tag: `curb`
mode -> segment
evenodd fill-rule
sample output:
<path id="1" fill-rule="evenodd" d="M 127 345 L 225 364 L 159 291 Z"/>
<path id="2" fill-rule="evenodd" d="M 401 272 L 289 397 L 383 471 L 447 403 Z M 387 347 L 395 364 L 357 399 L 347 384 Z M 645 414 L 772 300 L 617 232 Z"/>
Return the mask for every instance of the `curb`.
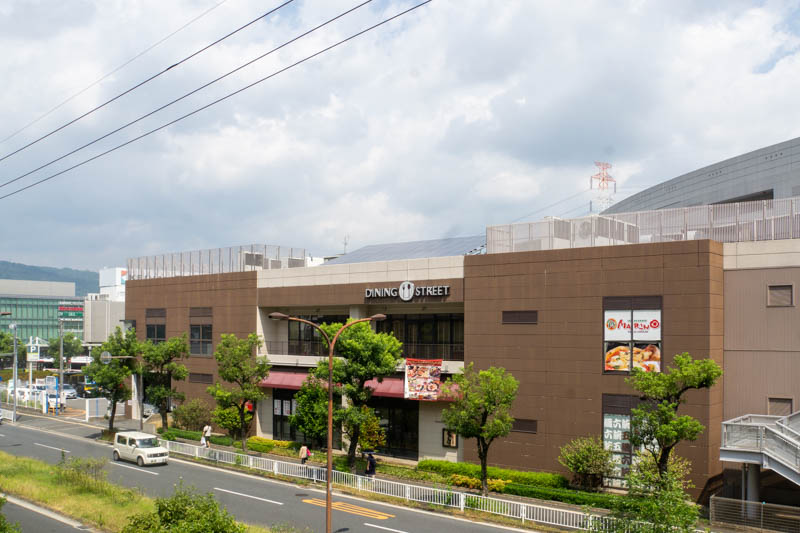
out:
<path id="1" fill-rule="evenodd" d="M 4 498 L 9 502 L 18 506 L 37 513 L 46 517 L 52 519 L 79 530 L 99 533 L 99 531 L 73 519 L 60 514 L 50 509 L 17 497 L 6 494 L 0 494 Z"/>

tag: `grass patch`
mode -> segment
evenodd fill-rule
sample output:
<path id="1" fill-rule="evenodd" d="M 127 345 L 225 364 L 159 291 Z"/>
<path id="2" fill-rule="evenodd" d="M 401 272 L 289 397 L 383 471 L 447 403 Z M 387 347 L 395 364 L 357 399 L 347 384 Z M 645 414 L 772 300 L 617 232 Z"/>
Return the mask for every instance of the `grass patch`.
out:
<path id="1" fill-rule="evenodd" d="M 9 494 L 38 503 L 55 511 L 106 531 L 118 532 L 132 515 L 153 510 L 153 501 L 143 496 L 137 491 L 117 486 L 106 481 L 98 464 L 81 464 L 80 460 L 74 460 L 57 465 L 52 465 L 30 458 L 14 456 L 0 451 L 0 489 Z"/>

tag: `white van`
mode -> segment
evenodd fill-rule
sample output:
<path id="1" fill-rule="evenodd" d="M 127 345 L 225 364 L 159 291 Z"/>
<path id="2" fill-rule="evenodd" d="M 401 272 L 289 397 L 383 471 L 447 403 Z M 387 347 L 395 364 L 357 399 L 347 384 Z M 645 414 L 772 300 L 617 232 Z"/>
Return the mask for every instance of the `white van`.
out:
<path id="1" fill-rule="evenodd" d="M 139 432 L 130 431 L 117 433 L 115 437 L 113 451 L 113 456 L 114 462 L 122 459 L 136 462 L 140 466 L 155 464 L 168 464 L 168 450 L 160 446 L 157 437 L 151 434 Z"/>

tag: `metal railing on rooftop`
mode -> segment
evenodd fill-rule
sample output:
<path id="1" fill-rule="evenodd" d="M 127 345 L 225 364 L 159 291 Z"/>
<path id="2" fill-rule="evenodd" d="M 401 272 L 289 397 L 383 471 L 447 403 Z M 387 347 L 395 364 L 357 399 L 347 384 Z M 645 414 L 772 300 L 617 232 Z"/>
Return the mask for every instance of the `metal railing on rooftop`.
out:
<path id="1" fill-rule="evenodd" d="M 306 249 L 270 245 L 253 244 L 240 246 L 170 253 L 127 259 L 127 275 L 129 280 L 134 280 L 225 273 L 300 267 L 306 266 L 307 262 Z"/>
<path id="2" fill-rule="evenodd" d="M 800 197 L 781 199 L 733 203 L 592 216 L 572 219 L 549 218 L 542 221 L 490 226 L 486 229 L 487 253 L 497 253 L 616 245 L 709 239 L 721 242 L 743 242 L 800 238 Z"/>

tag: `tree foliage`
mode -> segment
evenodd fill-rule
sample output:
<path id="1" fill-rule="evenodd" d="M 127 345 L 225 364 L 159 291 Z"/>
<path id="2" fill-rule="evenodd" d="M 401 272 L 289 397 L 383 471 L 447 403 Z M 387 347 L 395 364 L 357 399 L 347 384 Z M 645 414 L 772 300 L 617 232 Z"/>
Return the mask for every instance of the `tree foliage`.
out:
<path id="1" fill-rule="evenodd" d="M 63 334 L 63 343 L 64 365 L 72 358 L 81 355 L 83 351 L 82 341 L 72 332 L 67 332 Z M 60 349 L 60 341 L 57 336 L 48 340 L 47 356 L 53 358 L 53 364 L 58 369 L 61 350 Z"/>
<path id="2" fill-rule="evenodd" d="M 258 335 L 251 333 L 244 339 L 240 339 L 232 334 L 223 334 L 214 355 L 218 365 L 218 372 L 221 379 L 234 386 L 230 388 L 224 388 L 218 383 L 208 388 L 207 392 L 214 397 L 218 408 L 224 409 L 235 408 L 239 419 L 239 435 L 242 441 L 242 449 L 246 451 L 246 436 L 252 417 L 248 409 L 248 403 L 252 405 L 253 412 L 257 409 L 257 404 L 265 395 L 259 384 L 268 375 L 270 367 L 269 362 L 266 357 L 256 357 L 257 350 L 261 345 L 261 341 Z M 215 416 L 219 416 L 218 409 L 215 409 Z"/>
<path id="3" fill-rule="evenodd" d="M 154 405 L 158 406 L 162 421 L 162 427 L 168 428 L 168 419 L 167 412 L 172 400 L 183 401 L 185 395 L 172 387 L 172 380 L 181 381 L 188 377 L 188 370 L 180 361 L 189 357 L 189 347 L 186 333 L 180 336 L 170 338 L 164 342 L 153 344 L 147 341 L 146 348 L 142 353 L 142 371 L 150 376 L 150 383 L 146 390 L 147 397 Z"/>
<path id="4" fill-rule="evenodd" d="M 199 398 L 195 398 L 177 407 L 173 411 L 173 415 L 174 425 L 183 429 L 194 431 L 200 431 L 207 424 L 211 423 L 211 410 L 208 404 Z"/>
<path id="5" fill-rule="evenodd" d="M 133 516 L 122 530 L 122 533 L 246 533 L 247 529 L 244 525 L 237 523 L 232 515 L 219 506 L 212 494 L 199 494 L 192 489 L 184 488 L 182 484 L 176 487 L 172 496 L 165 498 L 157 498 L 154 511 Z"/>
<path id="6" fill-rule="evenodd" d="M 496 438 L 508 435 L 512 427 L 514 420 L 510 413 L 511 406 L 515 399 L 519 383 L 511 374 L 507 374 L 505 369 L 493 367 L 479 371 L 474 368 L 474 363 L 470 363 L 461 373 L 451 377 L 443 386 L 443 393 L 454 397 L 455 401 L 442 414 L 444 423 L 448 430 L 454 431 L 465 439 L 476 438 L 478 453 L 481 463 L 481 481 L 483 494 L 488 495 L 487 474 L 487 467 L 489 447 Z"/>
<path id="7" fill-rule="evenodd" d="M 693 485 L 686 479 L 691 468 L 688 461 L 673 455 L 669 459 L 666 472 L 660 473 L 655 457 L 651 454 L 645 452 L 637 455 L 627 477 L 629 492 L 627 498 L 619 499 L 612 511 L 613 523 L 612 527 L 595 525 L 597 531 L 617 531 L 627 533 L 672 533 L 677 532 L 690 533 L 694 531 L 699 514 L 697 506 L 692 502 L 686 492 Z"/>
<path id="8" fill-rule="evenodd" d="M 602 441 L 597 435 L 587 437 L 580 437 L 561 447 L 558 462 L 573 473 L 573 483 L 585 490 L 595 489 L 601 485 L 603 477 L 611 473 L 613 467 L 612 452 L 604 448 Z"/>
<path id="9" fill-rule="evenodd" d="M 381 383 L 384 377 L 392 375 L 401 359 L 401 343 L 390 333 L 375 333 L 367 322 L 360 322 L 342 330 L 343 323 L 324 324 L 320 326 L 332 341 L 340 333 L 335 343 L 336 356 L 333 367 L 334 394 L 343 396 L 346 400 L 347 406 L 336 406 L 334 417 L 337 423 L 341 424 L 350 441 L 348 448 L 348 466 L 355 473 L 357 448 L 361 445 L 361 433 L 363 424 L 368 421 L 368 417 L 362 409 L 370 400 L 373 390 L 366 386 L 367 381 L 374 379 Z M 313 372 L 315 377 L 324 383 L 328 382 L 328 359 L 321 360 Z"/>
<path id="10" fill-rule="evenodd" d="M 636 369 L 626 381 L 639 393 L 644 401 L 639 407 L 632 409 L 632 423 L 631 444 L 636 448 L 643 447 L 655 460 L 659 475 L 666 475 L 668 467 L 670 454 L 677 444 L 685 440 L 694 441 L 705 428 L 700 422 L 688 415 L 678 416 L 678 407 L 685 401 L 684 394 L 690 390 L 711 388 L 722 375 L 722 370 L 716 362 L 710 359 L 695 360 L 686 352 L 675 356 L 674 365 L 669 367 L 666 372 L 660 373 L 646 372 Z"/>
<path id="11" fill-rule="evenodd" d="M 380 425 L 380 421 L 373 408 L 366 406 L 362 406 L 361 411 L 362 416 L 361 419 L 360 445 L 362 449 L 373 450 L 386 445 L 386 430 Z"/>
<path id="12" fill-rule="evenodd" d="M 21 533 L 21 531 L 18 524 L 9 523 L 6 519 L 4 515 L 0 514 L 0 533 Z M 0 497 L 0 510 L 6 502 L 4 498 Z"/>
<path id="13" fill-rule="evenodd" d="M 123 333 L 119 326 L 115 331 L 99 349 L 93 350 L 91 363 L 84 368 L 83 372 L 88 379 L 95 382 L 98 393 L 110 402 L 109 430 L 113 429 L 117 403 L 130 399 L 131 390 L 126 383 L 126 379 L 138 368 L 137 358 L 146 348 L 145 344 L 137 340 L 135 330 L 132 328 Z M 102 352 L 107 351 L 112 355 L 111 362 L 103 363 L 100 358 Z"/>
<path id="14" fill-rule="evenodd" d="M 328 400 L 327 383 L 317 378 L 312 374 L 304 382 L 294 397 L 296 404 L 295 413 L 289 416 L 289 421 L 292 426 L 301 431 L 306 439 L 319 444 L 323 441 L 327 431 L 327 404 Z"/>
<path id="15" fill-rule="evenodd" d="M 0 354 L 13 354 L 13 342 L 14 336 L 12 332 L 0 331 Z M 17 341 L 17 347 L 18 361 L 24 362 L 26 359 L 27 347 L 18 336 Z"/>

